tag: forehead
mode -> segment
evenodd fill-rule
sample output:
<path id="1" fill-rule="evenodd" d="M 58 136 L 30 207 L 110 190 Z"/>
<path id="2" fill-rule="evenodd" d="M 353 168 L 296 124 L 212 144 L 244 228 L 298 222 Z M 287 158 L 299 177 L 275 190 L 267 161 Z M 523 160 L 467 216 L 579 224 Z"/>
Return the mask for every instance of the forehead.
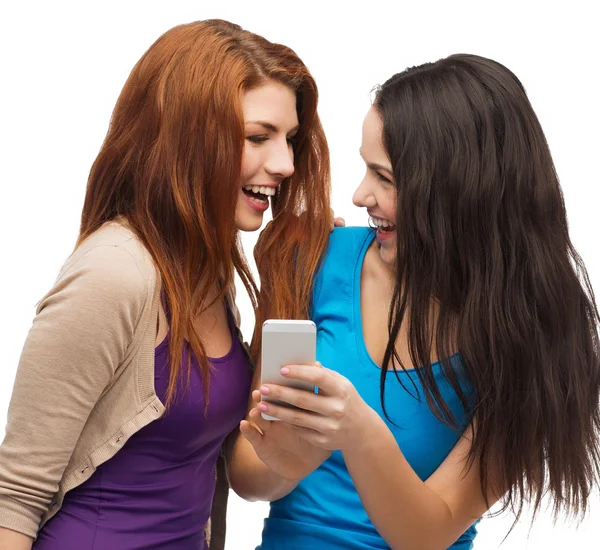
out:
<path id="1" fill-rule="evenodd" d="M 286 131 L 296 126 L 298 122 L 296 108 L 296 95 L 293 89 L 278 82 L 273 81 L 270 81 L 258 87 L 251 89 L 244 93 L 242 100 L 242 105 L 245 122 L 260 121 L 269 123 L 279 128 L 280 127 Z"/>
<path id="2" fill-rule="evenodd" d="M 363 122 L 361 152 L 364 158 L 370 162 L 388 166 L 390 163 L 387 153 L 383 144 L 383 125 L 379 114 L 373 106 L 368 112 Z"/>

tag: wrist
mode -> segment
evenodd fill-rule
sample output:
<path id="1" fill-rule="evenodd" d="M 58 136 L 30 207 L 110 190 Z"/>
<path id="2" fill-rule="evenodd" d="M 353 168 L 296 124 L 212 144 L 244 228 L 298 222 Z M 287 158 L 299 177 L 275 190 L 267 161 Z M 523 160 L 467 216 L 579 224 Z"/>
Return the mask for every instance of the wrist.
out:
<path id="1" fill-rule="evenodd" d="M 302 479 L 290 479 L 269 469 L 265 485 L 265 489 L 262 500 L 270 501 L 274 501 L 284 497 L 295 489 L 301 480 Z"/>
<path id="2" fill-rule="evenodd" d="M 376 438 L 376 434 L 380 431 L 382 425 L 386 427 L 381 418 L 373 409 L 363 402 L 364 407 L 358 412 L 358 417 L 357 421 L 353 423 L 353 427 L 351 436 L 348 440 L 348 444 L 343 447 L 341 451 L 344 455 L 348 455 L 361 452 L 367 447 L 371 445 Z"/>

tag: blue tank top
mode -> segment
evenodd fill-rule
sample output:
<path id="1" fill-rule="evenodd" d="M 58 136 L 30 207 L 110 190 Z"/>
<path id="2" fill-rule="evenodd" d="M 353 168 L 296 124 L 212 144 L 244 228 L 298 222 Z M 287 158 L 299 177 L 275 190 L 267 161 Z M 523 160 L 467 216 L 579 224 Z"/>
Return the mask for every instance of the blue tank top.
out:
<path id="1" fill-rule="evenodd" d="M 360 286 L 362 265 L 366 252 L 374 237 L 374 232 L 368 228 L 335 228 L 326 256 L 314 284 L 312 308 L 312 318 L 317 326 L 317 358 L 324 366 L 339 372 L 351 381 L 367 404 L 384 419 L 409 463 L 422 480 L 427 479 L 440 465 L 457 442 L 459 435 L 436 418 L 423 399 L 417 401 L 411 379 L 423 398 L 422 386 L 414 371 L 397 372 L 413 397 L 400 384 L 391 370 L 387 376 L 385 397 L 387 410 L 395 425 L 389 422 L 383 414 L 379 393 L 380 368 L 370 357 L 364 342 L 360 309 Z M 269 517 L 265 521 L 261 550 L 300 550 L 316 548 L 320 550 L 368 550 L 389 548 L 369 519 L 345 465 L 341 452 L 335 451 L 321 466 L 305 479 L 287 496 L 271 504 Z M 434 365 L 435 378 L 446 402 L 465 428 L 470 421 L 455 393 L 446 380 L 439 365 Z M 452 550 L 470 550 L 477 531 L 474 524 L 451 546 Z M 464 383 L 465 390 L 470 391 L 468 384 Z"/>

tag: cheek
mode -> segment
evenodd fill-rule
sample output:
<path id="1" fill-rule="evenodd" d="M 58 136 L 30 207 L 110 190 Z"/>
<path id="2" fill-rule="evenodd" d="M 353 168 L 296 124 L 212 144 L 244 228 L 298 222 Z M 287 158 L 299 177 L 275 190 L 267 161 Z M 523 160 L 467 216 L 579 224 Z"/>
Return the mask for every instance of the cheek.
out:
<path id="1" fill-rule="evenodd" d="M 252 178 L 259 168 L 261 163 L 260 156 L 259 152 L 251 147 L 245 146 L 243 153 L 241 167 L 241 177 L 242 183 Z"/>
<path id="2" fill-rule="evenodd" d="M 378 205 L 381 210 L 383 215 L 388 219 L 394 221 L 396 216 L 396 193 L 394 189 L 387 189 L 379 191 L 377 198 Z"/>

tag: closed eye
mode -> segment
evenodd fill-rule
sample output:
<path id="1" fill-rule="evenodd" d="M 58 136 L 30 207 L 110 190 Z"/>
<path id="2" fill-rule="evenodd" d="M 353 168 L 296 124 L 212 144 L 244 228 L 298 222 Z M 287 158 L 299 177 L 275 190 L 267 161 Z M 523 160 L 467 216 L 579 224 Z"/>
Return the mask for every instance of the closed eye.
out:
<path id="1" fill-rule="evenodd" d="M 390 170 L 381 165 L 376 163 L 368 162 L 364 157 L 361 149 L 359 149 L 359 153 L 361 157 L 367 166 L 368 169 L 375 173 L 376 177 L 382 182 L 388 184 L 393 185 L 393 181 L 382 173 L 382 168 L 386 173 Z"/>
<path id="2" fill-rule="evenodd" d="M 264 135 L 251 135 L 246 137 L 247 140 L 253 143 L 261 143 L 266 141 L 269 139 L 268 136 Z"/>
<path id="3" fill-rule="evenodd" d="M 375 171 L 376 177 L 381 181 L 388 184 L 392 184 L 392 181 L 385 176 L 381 173 L 379 171 Z"/>

